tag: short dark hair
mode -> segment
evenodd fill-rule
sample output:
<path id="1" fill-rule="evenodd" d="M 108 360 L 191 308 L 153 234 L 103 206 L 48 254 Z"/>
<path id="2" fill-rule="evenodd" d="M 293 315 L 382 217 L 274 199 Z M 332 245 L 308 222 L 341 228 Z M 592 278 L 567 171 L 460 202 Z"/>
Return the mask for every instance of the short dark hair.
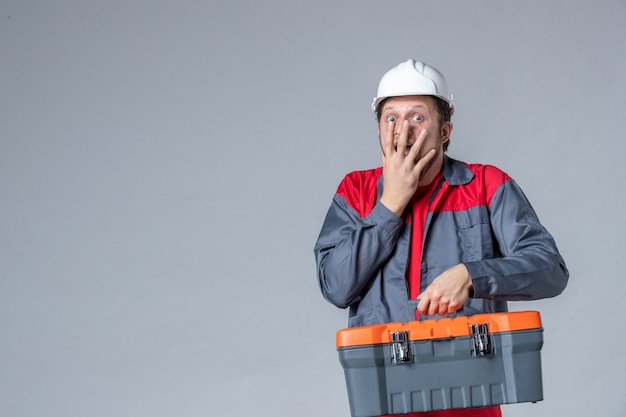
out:
<path id="1" fill-rule="evenodd" d="M 439 116 L 439 120 L 440 126 L 446 122 L 450 122 L 453 114 L 455 110 L 446 101 L 438 97 L 434 96 L 429 96 L 432 97 Z M 377 122 L 380 122 L 381 112 L 384 105 L 388 98 L 386 98 L 377 105 L 375 112 Z M 444 153 L 447 150 L 450 142 L 449 139 L 443 146 Z"/>

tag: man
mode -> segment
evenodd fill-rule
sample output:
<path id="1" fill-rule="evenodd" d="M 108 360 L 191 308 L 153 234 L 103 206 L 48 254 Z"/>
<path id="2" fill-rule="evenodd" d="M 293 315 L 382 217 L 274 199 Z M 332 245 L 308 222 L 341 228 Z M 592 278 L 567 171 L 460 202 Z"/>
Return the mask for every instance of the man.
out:
<path id="1" fill-rule="evenodd" d="M 348 326 L 357 326 L 507 311 L 507 301 L 539 299 L 556 296 L 562 292 L 568 282 L 568 271 L 551 235 L 541 224 L 519 186 L 504 172 L 493 166 L 463 163 L 446 156 L 452 130 L 451 118 L 454 106 L 445 78 L 437 69 L 423 63 L 409 60 L 386 72 L 381 80 L 372 107 L 377 116 L 379 137 L 382 153 L 382 167 L 349 173 L 338 186 L 315 247 L 319 283 L 323 296 L 339 308 L 350 308 Z M 480 409 L 452 410 L 420 414 L 442 416 L 501 416 L 499 406 Z"/>

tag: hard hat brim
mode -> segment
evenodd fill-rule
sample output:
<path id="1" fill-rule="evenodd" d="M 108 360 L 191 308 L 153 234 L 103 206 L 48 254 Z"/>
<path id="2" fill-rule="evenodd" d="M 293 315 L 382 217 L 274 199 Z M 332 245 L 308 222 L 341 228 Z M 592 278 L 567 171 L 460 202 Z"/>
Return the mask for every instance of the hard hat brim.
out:
<path id="1" fill-rule="evenodd" d="M 376 112 L 378 107 L 380 103 L 386 99 L 394 97 L 417 96 L 428 96 L 437 97 L 443 100 L 449 104 L 450 108 L 454 110 L 454 103 L 452 99 L 441 95 L 426 94 L 419 92 L 411 93 L 413 92 L 407 92 L 409 93 L 387 96 L 382 96 L 374 98 L 371 105 L 372 112 Z"/>

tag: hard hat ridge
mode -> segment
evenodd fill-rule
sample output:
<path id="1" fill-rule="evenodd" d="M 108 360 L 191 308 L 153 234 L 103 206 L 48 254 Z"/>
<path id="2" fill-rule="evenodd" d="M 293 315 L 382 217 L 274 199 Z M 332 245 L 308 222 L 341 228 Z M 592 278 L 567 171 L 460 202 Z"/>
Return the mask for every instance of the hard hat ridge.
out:
<path id="1" fill-rule="evenodd" d="M 386 72 L 381 79 L 378 87 L 377 96 L 372 103 L 372 110 L 376 111 L 377 106 L 385 99 L 391 97 L 415 95 L 429 95 L 439 97 L 448 103 L 453 110 L 454 104 L 452 99 L 452 95 L 448 93 L 447 83 L 444 76 L 435 68 L 428 65 L 422 62 L 409 59 Z"/>

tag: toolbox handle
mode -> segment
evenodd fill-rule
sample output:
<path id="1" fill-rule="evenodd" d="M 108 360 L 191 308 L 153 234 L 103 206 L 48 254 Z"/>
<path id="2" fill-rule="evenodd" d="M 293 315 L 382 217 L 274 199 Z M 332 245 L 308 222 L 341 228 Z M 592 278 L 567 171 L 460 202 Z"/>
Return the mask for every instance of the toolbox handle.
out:
<path id="1" fill-rule="evenodd" d="M 418 321 L 433 320 L 445 318 L 454 318 L 459 316 L 459 309 L 453 313 L 444 315 L 432 315 L 434 316 L 426 315 L 422 315 L 417 311 L 417 307 L 420 301 L 420 299 L 409 300 L 409 309 L 414 310 L 414 315 L 416 320 Z"/>

